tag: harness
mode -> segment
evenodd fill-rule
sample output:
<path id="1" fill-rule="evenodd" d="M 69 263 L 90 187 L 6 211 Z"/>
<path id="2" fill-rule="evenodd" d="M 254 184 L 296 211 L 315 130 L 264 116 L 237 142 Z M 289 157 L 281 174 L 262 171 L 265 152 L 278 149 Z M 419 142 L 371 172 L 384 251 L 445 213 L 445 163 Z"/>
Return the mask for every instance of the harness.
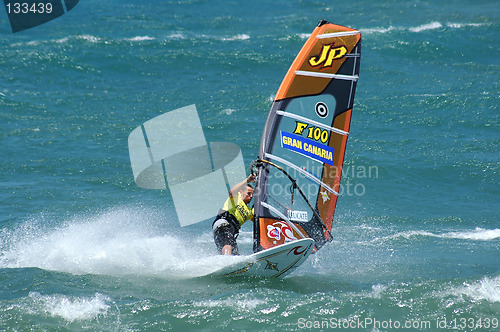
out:
<path id="1" fill-rule="evenodd" d="M 228 211 L 220 210 L 218 215 L 216 217 L 212 225 L 212 227 L 214 231 L 219 227 L 224 225 L 227 224 L 221 220 L 226 220 L 228 224 L 232 226 L 235 231 L 235 234 L 238 234 L 241 227 L 241 226 L 235 217 L 230 213 Z"/>

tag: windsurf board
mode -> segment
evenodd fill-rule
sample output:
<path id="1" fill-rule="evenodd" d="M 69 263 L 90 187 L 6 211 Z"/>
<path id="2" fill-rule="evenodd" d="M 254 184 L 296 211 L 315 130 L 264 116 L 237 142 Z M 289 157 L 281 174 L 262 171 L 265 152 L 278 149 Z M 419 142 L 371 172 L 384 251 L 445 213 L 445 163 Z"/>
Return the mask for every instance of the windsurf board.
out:
<path id="1" fill-rule="evenodd" d="M 312 251 L 315 243 L 313 239 L 309 238 L 294 241 L 279 245 L 247 256 L 243 256 L 241 260 L 233 264 L 229 265 L 209 274 L 209 276 L 223 276 L 232 277 L 236 276 L 249 277 L 260 277 L 275 278 L 282 277 L 293 271 L 303 263 Z"/>

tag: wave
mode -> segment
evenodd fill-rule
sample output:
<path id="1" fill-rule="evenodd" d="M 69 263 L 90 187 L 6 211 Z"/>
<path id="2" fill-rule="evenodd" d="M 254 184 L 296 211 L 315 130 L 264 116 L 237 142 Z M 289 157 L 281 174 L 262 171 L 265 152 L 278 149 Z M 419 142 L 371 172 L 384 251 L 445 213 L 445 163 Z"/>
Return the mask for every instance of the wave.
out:
<path id="1" fill-rule="evenodd" d="M 46 44 L 70 44 L 76 41 L 82 41 L 86 43 L 99 44 L 109 44 L 125 42 L 130 42 L 137 43 L 151 41 L 157 41 L 161 42 L 170 41 L 190 39 L 193 40 L 207 40 L 230 41 L 243 41 L 252 38 L 247 34 L 238 34 L 230 36 L 219 36 L 200 34 L 187 35 L 183 33 L 177 32 L 163 37 L 158 37 L 147 35 L 143 35 L 117 38 L 110 36 L 82 35 L 74 35 L 56 39 L 51 39 L 43 40 L 43 39 L 24 42 L 18 42 L 11 44 L 11 47 L 34 46 L 38 46 Z"/>
<path id="2" fill-rule="evenodd" d="M 11 44 L 12 47 L 27 46 L 37 46 L 45 44 L 63 44 L 72 43 L 76 40 L 94 44 L 102 43 L 107 44 L 118 42 L 140 42 L 157 40 L 162 41 L 182 40 L 186 39 L 197 40 L 239 41 L 243 41 L 251 39 L 250 35 L 243 33 L 230 36 L 223 36 L 199 34 L 186 35 L 185 33 L 177 32 L 173 32 L 165 37 L 157 37 L 148 35 L 144 35 L 116 38 L 112 36 L 100 36 L 87 34 L 67 36 L 62 38 L 45 40 L 42 39 L 23 42 L 18 42 Z M 432 22 L 412 27 L 399 27 L 395 26 L 383 27 L 364 28 L 358 29 L 364 34 L 384 34 L 396 31 L 407 31 L 417 33 L 443 28 L 458 29 L 473 27 L 480 27 L 488 24 L 486 23 L 463 23 L 455 22 L 443 23 L 434 21 Z M 297 33 L 299 34 L 290 35 L 280 38 L 286 40 L 293 38 L 298 38 L 302 40 L 308 39 L 311 33 Z"/>
<path id="3" fill-rule="evenodd" d="M 449 296 L 457 297 L 463 300 L 469 298 L 473 301 L 487 301 L 493 303 L 500 303 L 500 275 L 493 277 L 485 277 L 480 280 L 472 282 L 465 282 L 460 286 L 451 287 L 439 293 L 444 297 Z"/>
<path id="4" fill-rule="evenodd" d="M 250 36 L 246 34 L 239 34 L 231 37 L 223 38 L 220 40 L 227 41 L 246 40 L 250 39 Z"/>
<path id="5" fill-rule="evenodd" d="M 463 294 L 472 298 L 475 300 L 486 300 L 490 302 L 500 302 L 500 275 L 493 278 L 486 277 L 479 281 L 475 282 L 471 284 L 466 284 L 463 286 L 456 289 L 457 294 Z"/>
<path id="6" fill-rule="evenodd" d="M 155 40 L 155 38 L 154 37 L 146 36 L 135 36 L 137 37 L 127 38 L 124 40 L 133 41 L 146 41 Z"/>
<path id="7" fill-rule="evenodd" d="M 110 305 L 111 299 L 104 295 L 97 293 L 91 297 L 86 297 L 68 296 L 59 294 L 47 295 L 43 295 L 37 292 L 30 292 L 28 298 L 27 309 L 31 311 L 39 311 L 44 312 L 53 317 L 60 317 L 70 322 L 95 319 L 100 316 L 106 315 L 111 306 Z"/>
<path id="8" fill-rule="evenodd" d="M 35 40 L 24 42 L 18 42 L 11 44 L 11 47 L 34 46 L 38 46 L 46 44 L 64 44 L 71 43 L 76 40 L 84 41 L 91 43 L 98 43 L 103 42 L 103 38 L 97 36 L 91 35 L 74 35 L 56 39 L 40 40 Z"/>
<path id="9" fill-rule="evenodd" d="M 101 39 L 102 38 L 91 35 L 79 35 L 74 38 L 78 39 L 83 40 L 93 43 L 97 43 L 101 41 Z"/>
<path id="10" fill-rule="evenodd" d="M 411 32 L 416 33 L 443 28 L 459 29 L 463 28 L 472 27 L 480 27 L 486 25 L 486 23 L 443 23 L 436 21 L 412 27 L 396 27 L 392 26 L 386 27 L 378 27 L 372 28 L 358 29 L 364 34 L 384 34 L 396 31 L 407 31 Z"/>
<path id="11" fill-rule="evenodd" d="M 168 36 L 167 39 L 184 39 L 186 38 L 185 35 L 179 32 L 178 33 L 174 33 Z"/>
<path id="12" fill-rule="evenodd" d="M 376 285 L 372 285 L 372 291 L 368 294 L 367 295 L 368 298 L 373 298 L 378 299 L 382 298 L 382 297 L 384 293 L 388 288 L 388 286 L 387 285 L 377 284 Z"/>
<path id="13" fill-rule="evenodd" d="M 406 239 L 417 237 L 430 237 L 450 239 L 460 239 L 480 241 L 489 241 L 494 240 L 500 238 L 500 229 L 489 229 L 478 228 L 468 231 L 455 232 L 437 233 L 433 233 L 428 231 L 416 230 L 400 232 L 390 235 L 376 238 L 370 241 L 373 242 L 382 242 L 399 239 L 401 238 Z"/>
<path id="14" fill-rule="evenodd" d="M 155 212 L 143 209 L 119 208 L 114 210 L 88 217 L 80 217 L 65 223 L 62 227 L 47 229 L 39 225 L 45 220 L 30 221 L 13 230 L 3 229 L 0 233 L 0 268 L 14 268 L 35 267 L 47 270 L 65 272 L 78 275 L 83 274 L 99 274 L 116 276 L 135 275 L 155 276 L 170 279 L 182 279 L 203 276 L 236 262 L 243 258 L 234 256 L 223 256 L 217 255 L 212 241 L 194 241 L 185 234 L 175 236 L 171 234 L 162 234 L 160 230 L 165 228 L 164 216 L 160 216 Z"/>
<path id="15" fill-rule="evenodd" d="M 360 29 L 361 33 L 364 34 L 380 33 L 382 34 L 390 32 L 396 30 L 403 30 L 402 28 L 398 28 L 391 26 L 387 28 L 374 28 Z"/>
<path id="16" fill-rule="evenodd" d="M 444 238 L 467 239 L 472 240 L 487 241 L 496 239 L 500 238 L 500 229 L 496 229 L 490 230 L 480 228 L 476 228 L 476 229 L 472 231 L 458 232 L 451 232 L 440 235 Z"/>
<path id="17" fill-rule="evenodd" d="M 440 22 L 432 22 L 430 23 L 415 27 L 411 27 L 410 26 L 409 31 L 414 32 L 419 32 L 428 30 L 432 30 L 440 28 L 444 27 L 443 26 Z"/>

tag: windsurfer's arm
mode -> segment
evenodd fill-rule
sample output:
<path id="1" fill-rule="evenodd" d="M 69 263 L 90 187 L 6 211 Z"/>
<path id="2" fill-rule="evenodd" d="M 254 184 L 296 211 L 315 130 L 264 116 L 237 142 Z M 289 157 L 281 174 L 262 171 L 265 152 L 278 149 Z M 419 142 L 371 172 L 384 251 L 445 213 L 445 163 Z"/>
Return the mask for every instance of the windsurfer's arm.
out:
<path id="1" fill-rule="evenodd" d="M 255 182 L 256 176 L 255 174 L 251 174 L 244 180 L 237 184 L 233 186 L 229 192 L 229 195 L 232 196 L 237 196 L 239 191 L 245 188 L 245 186 L 249 183 Z"/>

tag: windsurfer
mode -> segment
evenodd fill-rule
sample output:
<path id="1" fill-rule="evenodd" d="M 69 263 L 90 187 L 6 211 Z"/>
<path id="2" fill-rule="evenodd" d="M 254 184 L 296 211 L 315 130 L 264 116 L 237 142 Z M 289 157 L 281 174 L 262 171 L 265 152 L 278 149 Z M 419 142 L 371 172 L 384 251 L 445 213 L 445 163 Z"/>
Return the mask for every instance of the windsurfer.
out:
<path id="1" fill-rule="evenodd" d="M 252 219 L 254 215 L 253 209 L 248 206 L 253 197 L 254 189 L 250 184 L 255 181 L 256 176 L 252 174 L 239 183 L 233 186 L 229 192 L 229 196 L 223 207 L 219 212 L 212 225 L 214 239 L 218 252 L 225 255 L 240 255 L 236 241 L 241 226 L 248 220 Z"/>

